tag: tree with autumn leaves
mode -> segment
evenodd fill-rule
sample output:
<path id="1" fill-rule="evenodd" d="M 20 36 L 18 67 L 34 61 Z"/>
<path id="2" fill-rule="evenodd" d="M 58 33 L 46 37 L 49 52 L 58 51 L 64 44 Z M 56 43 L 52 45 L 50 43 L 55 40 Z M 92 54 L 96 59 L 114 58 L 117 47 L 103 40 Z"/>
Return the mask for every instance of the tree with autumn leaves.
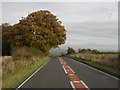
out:
<path id="1" fill-rule="evenodd" d="M 66 39 L 66 31 L 63 25 L 61 25 L 61 21 L 59 21 L 57 17 L 53 15 L 50 11 L 46 10 L 39 10 L 41 11 L 37 11 L 29 14 L 26 18 L 22 18 L 19 22 L 18 24 L 13 25 L 13 27 L 10 33 L 10 37 L 9 37 L 8 41 L 10 44 L 11 48 L 16 47 L 24 47 L 22 46 L 32 47 L 36 48 L 44 52 L 48 52 L 51 48 L 55 48 L 60 46 L 58 45 L 64 44 Z"/>
<path id="2" fill-rule="evenodd" d="M 10 55 L 11 54 L 11 50 L 10 45 L 8 42 L 9 36 L 10 36 L 10 32 L 12 29 L 12 25 L 7 24 L 9 23 L 5 23 L 0 26 L 2 29 L 2 53 L 3 57 L 5 55 Z"/>

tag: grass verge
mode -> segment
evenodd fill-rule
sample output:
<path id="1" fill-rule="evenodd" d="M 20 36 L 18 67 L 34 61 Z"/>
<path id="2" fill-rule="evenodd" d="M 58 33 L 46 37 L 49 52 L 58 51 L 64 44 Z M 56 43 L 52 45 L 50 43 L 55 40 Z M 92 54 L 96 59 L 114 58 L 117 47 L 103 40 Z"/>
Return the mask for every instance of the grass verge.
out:
<path id="1" fill-rule="evenodd" d="M 120 72 L 118 68 L 114 68 L 110 67 L 97 63 L 96 63 L 92 61 L 86 60 L 82 60 L 82 59 L 71 56 L 65 56 L 71 58 L 75 60 L 83 63 L 93 67 L 107 73 L 116 77 L 120 79 Z"/>
<path id="2" fill-rule="evenodd" d="M 15 88 L 27 78 L 41 66 L 47 62 L 50 58 L 48 57 L 47 57 L 43 58 L 43 59 L 32 64 L 30 64 L 27 66 L 21 67 L 21 68 L 10 73 L 8 73 L 4 75 L 3 76 L 3 82 L 2 80 L 3 85 L 1 86 L 3 86 L 3 90 L 5 90 L 5 88 Z"/>

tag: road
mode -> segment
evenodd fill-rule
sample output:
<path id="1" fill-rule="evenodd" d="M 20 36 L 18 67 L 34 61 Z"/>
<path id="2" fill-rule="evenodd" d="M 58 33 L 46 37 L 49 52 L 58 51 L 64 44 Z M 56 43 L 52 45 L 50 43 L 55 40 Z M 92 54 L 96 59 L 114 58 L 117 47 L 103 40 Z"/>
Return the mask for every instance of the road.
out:
<path id="1" fill-rule="evenodd" d="M 76 88 L 83 87 L 85 88 L 85 90 L 91 89 L 102 88 L 102 90 L 106 88 L 106 89 L 109 88 L 109 90 L 112 89 L 112 90 L 118 88 L 118 79 L 117 79 L 99 71 L 86 65 L 69 58 L 65 57 L 59 57 L 61 58 L 55 57 L 50 60 L 39 70 L 30 78 L 26 81 L 22 83 L 23 84 L 18 87 L 21 88 L 67 88 L 65 89 L 69 88 L 69 90 L 72 90 L 72 88 Z"/>

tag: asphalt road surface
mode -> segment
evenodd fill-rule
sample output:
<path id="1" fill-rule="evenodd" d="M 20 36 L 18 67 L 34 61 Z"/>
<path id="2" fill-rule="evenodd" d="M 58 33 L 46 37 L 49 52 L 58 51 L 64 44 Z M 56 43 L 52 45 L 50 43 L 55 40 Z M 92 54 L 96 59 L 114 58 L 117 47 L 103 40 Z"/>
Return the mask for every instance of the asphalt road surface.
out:
<path id="1" fill-rule="evenodd" d="M 58 57 L 55 57 L 53 58 L 46 63 L 42 68 L 29 79 L 20 86 L 19 88 L 72 88 L 70 89 L 74 88 L 73 84 L 72 86 L 70 82 L 71 81 L 67 74 L 65 72 L 65 70 L 64 70 L 62 65 Z M 118 83 L 118 79 L 110 76 L 97 70 L 86 65 L 69 58 L 63 57 L 62 56 L 63 61 L 73 70 L 75 74 L 79 79 L 85 83 L 85 87 L 86 86 L 91 89 L 98 88 L 113 88 L 111 89 L 117 88 L 119 87 Z"/>

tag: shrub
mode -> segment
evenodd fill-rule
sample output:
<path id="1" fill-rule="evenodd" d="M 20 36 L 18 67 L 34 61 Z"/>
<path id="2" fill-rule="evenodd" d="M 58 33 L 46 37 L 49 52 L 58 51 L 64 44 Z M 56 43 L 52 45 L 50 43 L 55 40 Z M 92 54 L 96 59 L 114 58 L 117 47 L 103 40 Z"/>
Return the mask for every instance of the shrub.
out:
<path id="1" fill-rule="evenodd" d="M 27 60 L 32 58 L 30 57 L 37 56 L 43 56 L 44 55 L 43 52 L 35 48 L 30 47 L 32 48 L 22 47 L 15 47 L 17 48 L 13 48 L 12 52 L 13 60 L 17 60 L 26 59 Z"/>
<path id="2" fill-rule="evenodd" d="M 32 53 L 27 51 L 27 47 L 18 47 L 20 48 L 17 47 L 15 48 L 13 48 L 12 52 L 13 60 L 20 60 L 24 58 L 30 58 Z"/>

